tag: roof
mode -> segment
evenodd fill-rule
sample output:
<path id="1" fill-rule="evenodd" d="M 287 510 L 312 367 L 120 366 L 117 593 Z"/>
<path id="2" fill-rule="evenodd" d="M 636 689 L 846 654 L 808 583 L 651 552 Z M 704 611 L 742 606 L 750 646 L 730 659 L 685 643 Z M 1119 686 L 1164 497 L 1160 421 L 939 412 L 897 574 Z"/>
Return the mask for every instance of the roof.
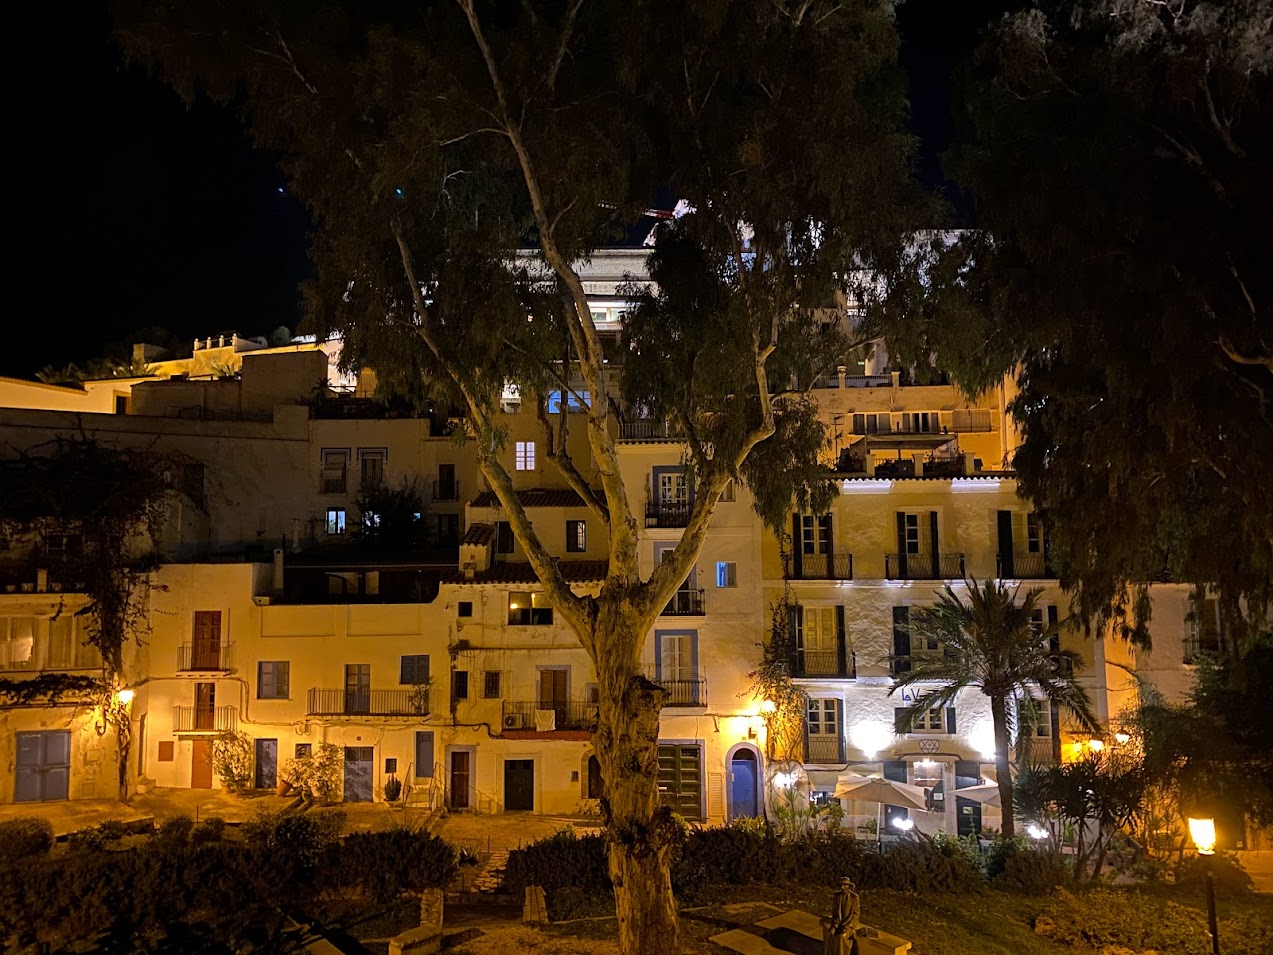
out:
<path id="1" fill-rule="evenodd" d="M 517 497 L 523 507 L 585 507 L 583 500 L 573 489 L 547 489 L 535 488 L 517 491 Z M 484 491 L 475 498 L 471 506 L 477 508 L 494 508 L 502 506 L 493 491 Z"/>
<path id="2" fill-rule="evenodd" d="M 488 523 L 475 523 L 470 525 L 461 541 L 461 545 L 483 546 L 489 543 L 495 536 L 495 526 Z"/>
<path id="3" fill-rule="evenodd" d="M 529 563 L 498 563 L 488 570 L 475 573 L 471 579 L 460 572 L 444 577 L 442 582 L 456 584 L 538 584 L 538 579 Z M 564 579 L 570 583 L 593 582 L 603 580 L 608 574 L 608 560 L 580 560 L 572 561 L 560 560 L 558 565 Z"/>

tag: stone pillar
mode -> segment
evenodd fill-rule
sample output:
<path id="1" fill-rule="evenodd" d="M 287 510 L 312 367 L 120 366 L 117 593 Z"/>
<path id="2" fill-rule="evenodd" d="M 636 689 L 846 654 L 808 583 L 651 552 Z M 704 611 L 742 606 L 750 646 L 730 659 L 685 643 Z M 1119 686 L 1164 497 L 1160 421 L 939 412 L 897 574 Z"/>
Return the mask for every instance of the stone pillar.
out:
<path id="1" fill-rule="evenodd" d="M 912 457 L 914 465 L 914 475 L 918 477 L 922 476 L 924 472 L 924 464 L 925 452 L 913 452 Z"/>

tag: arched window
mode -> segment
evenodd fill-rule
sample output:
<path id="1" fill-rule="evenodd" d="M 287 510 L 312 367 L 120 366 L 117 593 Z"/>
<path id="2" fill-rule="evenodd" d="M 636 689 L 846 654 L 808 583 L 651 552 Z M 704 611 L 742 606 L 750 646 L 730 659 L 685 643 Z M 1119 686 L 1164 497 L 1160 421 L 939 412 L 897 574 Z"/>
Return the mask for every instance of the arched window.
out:
<path id="1" fill-rule="evenodd" d="M 595 755 L 590 755 L 587 762 L 587 799 L 599 799 L 603 797 L 604 787 L 599 761 Z"/>

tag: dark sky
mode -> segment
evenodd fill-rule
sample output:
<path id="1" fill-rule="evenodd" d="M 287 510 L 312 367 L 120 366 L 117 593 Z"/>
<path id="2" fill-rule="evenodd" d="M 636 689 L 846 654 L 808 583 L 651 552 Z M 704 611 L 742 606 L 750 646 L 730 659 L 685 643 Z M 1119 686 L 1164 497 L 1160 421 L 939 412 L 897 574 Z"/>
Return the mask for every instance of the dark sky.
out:
<path id="1" fill-rule="evenodd" d="M 32 23 L 11 35 L 8 136 L 11 273 L 0 374 L 28 377 L 45 365 L 81 361 L 149 326 L 162 326 L 186 339 L 232 329 L 248 335 L 267 334 L 281 324 L 295 329 L 300 317 L 297 287 L 307 274 L 305 213 L 287 193 L 270 156 L 253 149 L 231 113 L 203 102 L 188 109 L 172 92 L 140 70 L 122 66 L 113 44 L 104 1 L 88 7 L 36 4 Z M 907 0 L 900 10 L 904 64 L 910 76 L 913 124 L 922 141 L 919 169 L 927 182 L 941 185 L 938 155 L 950 138 L 949 79 L 953 67 L 971 51 L 979 28 L 1011 5 L 1011 0 Z"/>

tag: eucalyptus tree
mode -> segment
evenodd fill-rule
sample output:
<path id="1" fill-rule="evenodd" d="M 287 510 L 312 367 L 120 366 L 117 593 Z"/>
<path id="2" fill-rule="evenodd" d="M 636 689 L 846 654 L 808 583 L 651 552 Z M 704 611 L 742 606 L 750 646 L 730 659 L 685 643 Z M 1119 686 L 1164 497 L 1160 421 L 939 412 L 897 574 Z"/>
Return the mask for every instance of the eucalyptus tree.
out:
<path id="1" fill-rule="evenodd" d="M 915 701 L 901 712 L 901 720 L 907 724 L 923 713 L 953 704 L 959 693 L 975 688 L 989 699 L 995 743 L 996 774 L 1003 814 L 1002 832 L 1007 839 L 1015 836 L 1014 795 L 1011 754 L 1015 744 L 1026 738 L 1041 716 L 1041 707 L 1055 705 L 1070 714 L 1088 731 L 1099 729 L 1086 691 L 1073 675 L 1084 666 L 1082 656 L 1073 651 L 1056 649 L 1051 646 L 1061 624 L 1038 625 L 1035 613 L 1042 590 L 1032 589 L 1017 603 L 1017 589 L 989 579 L 980 584 L 968 580 L 966 603 L 948 583 L 933 605 L 913 611 L 910 618 L 911 647 L 934 646 L 937 650 L 913 652 L 898 669 L 890 695 L 904 688 L 920 687 Z"/>
<path id="2" fill-rule="evenodd" d="M 1025 439 L 1014 457 L 1021 488 L 1048 524 L 1053 562 L 1076 597 L 1074 610 L 1089 622 L 1113 621 L 1126 636 L 1145 643 L 1150 609 L 1147 582 L 1165 578 L 1216 590 L 1231 651 L 1249 646 L 1273 599 L 1273 489 L 1263 449 L 1273 443 L 1273 229 L 1273 3 L 1268 0 L 1036 0 L 1032 8 L 1003 19 L 989 32 L 955 93 L 956 140 L 947 158 L 947 171 L 972 201 L 978 228 L 951 242 L 945 236 L 916 251 L 926 269 L 904 269 L 890 285 L 891 307 L 884 310 L 891 353 L 911 362 L 932 355 L 972 393 L 1014 374 L 1020 391 L 1012 407 Z"/>
<path id="3" fill-rule="evenodd" d="M 657 738 L 663 690 L 641 676 L 640 653 L 650 626 L 696 560 L 721 493 L 732 479 L 748 484 L 765 519 L 776 525 L 793 502 L 824 503 L 830 489 L 815 464 L 825 438 L 806 390 L 819 368 L 833 368 L 851 346 L 849 331 L 818 308 L 838 301 L 851 273 L 892 255 L 918 201 L 909 177 L 904 93 L 895 64 L 898 43 L 890 0 L 578 0 L 264 3 L 120 3 L 117 31 L 130 57 L 153 65 L 187 96 L 199 91 L 238 106 L 260 145 L 273 149 L 315 221 L 311 252 L 318 276 L 306 292 L 312 322 L 343 334 L 349 362 L 369 364 L 388 389 L 443 400 L 463 410 L 479 464 L 546 595 L 593 659 L 601 697 L 594 743 L 606 786 L 605 817 L 623 950 L 646 954 L 676 951 L 677 929 L 668 865 L 679 824 L 657 798 Z M 527 516 L 499 454 L 507 435 L 498 400 L 507 381 L 534 397 L 552 463 L 605 529 L 610 569 L 596 595 L 573 593 Z M 619 395 L 673 424 L 693 486 L 691 514 L 675 550 L 646 578 L 638 561 L 642 489 L 625 485 L 615 436 Z M 671 188 L 692 210 L 660 231 L 649 265 L 655 285 L 637 293 L 618 353 L 598 334 L 577 264 L 636 219 L 659 187 Z M 553 418 L 542 396 L 576 390 L 595 475 L 568 456 L 565 409 Z M 533 245 L 539 266 L 518 265 L 517 249 Z"/>

